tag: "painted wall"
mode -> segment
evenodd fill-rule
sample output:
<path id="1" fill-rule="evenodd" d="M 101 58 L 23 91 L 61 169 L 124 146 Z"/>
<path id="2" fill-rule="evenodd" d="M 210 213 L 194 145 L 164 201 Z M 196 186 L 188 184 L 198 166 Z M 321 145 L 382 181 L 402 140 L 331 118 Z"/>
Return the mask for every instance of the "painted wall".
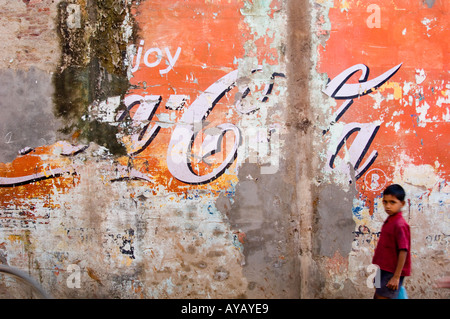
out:
<path id="1" fill-rule="evenodd" d="M 0 99 L 2 114 L 0 121 L 0 261 L 27 271 L 58 298 L 371 298 L 373 290 L 366 285 L 371 273 L 370 262 L 385 215 L 379 198 L 383 187 L 394 181 L 404 185 L 408 194 L 407 217 L 413 231 L 413 275 L 406 283 L 413 298 L 447 298 L 446 290 L 426 288 L 446 272 L 448 261 L 448 178 L 446 144 L 448 134 L 448 50 L 446 42 L 448 6 L 442 1 L 410 3 L 406 1 L 323 1 L 237 0 L 147 1 L 34 0 L 13 2 L 0 0 L 1 17 Z M 3 283 L 0 292 L 6 294 L 13 283 Z"/>
<path id="2" fill-rule="evenodd" d="M 320 165 L 322 174 L 316 181 L 320 186 L 318 212 L 321 220 L 316 245 L 324 267 L 324 294 L 335 296 L 369 296 L 363 278 L 374 271 L 369 267 L 382 224 L 386 217 L 381 201 L 383 188 L 392 183 L 402 184 L 408 196 L 403 215 L 411 226 L 413 275 L 404 282 L 412 298 L 441 298 L 449 294 L 442 289 L 436 289 L 436 280 L 448 274 L 449 201 L 448 168 L 449 103 L 448 44 L 441 41 L 448 36 L 449 3 L 445 1 L 344 1 L 312 1 L 312 33 L 314 37 L 314 90 L 312 106 L 321 120 L 315 143 L 321 157 Z M 337 224 L 347 231 L 329 235 Z"/>
<path id="3" fill-rule="evenodd" d="M 286 236 L 291 197 L 290 187 L 277 173 L 280 163 L 279 151 L 286 107 L 285 38 L 286 7 L 278 1 L 91 1 L 75 1 L 24 1 L 11 6 L 6 1 L 1 4 L 10 14 L 7 18 L 19 24 L 17 29 L 1 33 L 12 37 L 17 51 L 4 53 L 2 106 L 8 117 L 2 117 L 2 135 L 7 148 L 0 165 L 1 231 L 1 253 L 7 263 L 28 271 L 58 298 L 94 297 L 149 298 L 234 298 L 248 296 L 295 296 L 297 287 L 286 283 L 293 274 L 294 253 Z M 44 67 L 25 56 L 19 56 L 26 46 L 38 42 L 43 52 L 54 47 L 54 54 L 35 54 L 52 58 Z M 45 47 L 44 36 L 24 34 L 24 29 L 37 14 L 45 21 L 51 44 Z M 34 42 L 26 43 L 23 38 L 33 37 Z M 23 102 L 18 109 L 14 101 Z"/>

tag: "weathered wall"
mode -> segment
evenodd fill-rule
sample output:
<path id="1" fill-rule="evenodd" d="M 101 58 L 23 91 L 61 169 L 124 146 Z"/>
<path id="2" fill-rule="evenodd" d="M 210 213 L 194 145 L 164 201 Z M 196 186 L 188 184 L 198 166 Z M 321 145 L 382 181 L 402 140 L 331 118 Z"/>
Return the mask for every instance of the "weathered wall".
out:
<path id="1" fill-rule="evenodd" d="M 399 183 L 405 188 L 408 198 L 403 214 L 411 226 L 413 275 L 404 282 L 411 298 L 448 298 L 448 291 L 436 288 L 436 280 L 448 274 L 449 198 L 448 173 L 449 100 L 448 45 L 441 40 L 448 37 L 449 1 L 359 1 L 343 0 L 339 1 L 311 1 L 312 9 L 313 60 L 311 105 L 318 119 L 315 142 L 315 153 L 320 154 L 320 173 L 316 177 L 318 203 L 316 210 L 319 221 L 314 245 L 323 280 L 321 297 L 372 297 L 373 291 L 367 288 L 366 279 L 373 276 L 374 271 L 370 264 L 382 224 L 386 217 L 381 201 L 381 191 L 391 183 Z"/>
<path id="2" fill-rule="evenodd" d="M 291 219 L 295 182 L 285 168 L 282 134 L 286 134 L 287 103 L 286 52 L 286 5 L 278 1 L 140 1 L 30 1 L 8 8 L 13 20 L 19 12 L 27 21 L 39 13 L 47 23 L 51 46 L 39 37 L 34 40 L 44 52 L 54 46 L 53 60 L 42 66 L 19 56 L 28 63 L 5 64 L 5 91 L 2 102 L 16 112 L 1 120 L 8 149 L 1 163 L 2 253 L 8 264 L 26 269 L 58 298 L 92 297 L 151 298 L 294 297 L 298 295 L 295 272 L 294 234 Z M 36 79 L 38 93 L 20 90 L 24 78 Z M 17 135 L 29 121 L 40 130 L 31 130 L 19 141 Z M 18 108 L 11 103 L 19 98 L 31 101 Z M 45 118 L 34 116 L 38 106 L 48 113 Z M 24 43 L 14 38 L 18 52 Z M 27 122 L 22 121 L 21 113 L 26 113 Z"/>
<path id="3" fill-rule="evenodd" d="M 413 276 L 406 282 L 412 297 L 446 298 L 444 290 L 425 288 L 445 272 L 448 261 L 448 175 L 445 143 L 448 130 L 448 79 L 445 38 L 448 5 L 443 2 L 413 4 L 380 1 L 381 25 L 373 28 L 367 1 L 196 0 L 186 1 L 147 0 L 143 1 L 1 1 L 0 99 L 2 114 L 0 121 L 0 261 L 27 271 L 57 298 L 370 298 L 374 290 L 367 287 L 370 259 L 384 217 L 380 201 L 381 188 L 389 182 L 403 183 L 408 193 L 408 218 L 413 230 Z M 339 79 L 339 74 L 356 64 L 353 77 Z M 437 58 L 433 61 L 424 58 L 424 46 Z M 368 76 L 353 86 L 341 85 L 355 83 L 363 71 Z M 340 105 L 353 99 L 350 108 Z M 3 293 L 10 283 L 3 283 Z"/>

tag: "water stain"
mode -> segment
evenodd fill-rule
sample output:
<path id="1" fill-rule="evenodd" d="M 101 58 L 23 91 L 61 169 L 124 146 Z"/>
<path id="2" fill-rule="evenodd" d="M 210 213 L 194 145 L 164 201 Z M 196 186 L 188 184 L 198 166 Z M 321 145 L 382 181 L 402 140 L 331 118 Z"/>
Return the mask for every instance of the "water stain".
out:
<path id="1" fill-rule="evenodd" d="M 124 97 L 130 86 L 127 75 L 126 52 L 128 43 L 133 42 L 137 35 L 137 27 L 129 13 L 132 5 L 132 1 L 125 5 L 121 2 L 109 0 L 103 1 L 92 1 L 78 0 L 80 27 L 74 27 L 67 23 L 70 13 L 68 1 L 64 1 L 59 4 L 57 17 L 58 33 L 62 53 L 58 69 L 53 76 L 53 83 L 55 90 L 53 98 L 55 116 L 64 120 L 64 125 L 58 132 L 71 136 L 82 142 L 94 142 L 107 148 L 114 155 L 126 155 L 126 148 L 117 140 L 118 127 L 89 119 L 88 108 L 92 103 L 101 101 L 112 96 L 119 96 Z M 128 37 L 124 35 L 124 24 L 131 26 L 132 32 Z M 118 109 L 125 109 L 123 104 Z"/>

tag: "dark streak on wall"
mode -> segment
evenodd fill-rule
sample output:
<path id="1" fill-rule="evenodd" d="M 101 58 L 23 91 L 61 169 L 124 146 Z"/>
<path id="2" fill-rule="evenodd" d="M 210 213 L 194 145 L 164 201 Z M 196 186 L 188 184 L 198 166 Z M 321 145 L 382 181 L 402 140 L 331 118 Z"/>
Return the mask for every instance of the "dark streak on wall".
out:
<path id="1" fill-rule="evenodd" d="M 310 104 L 310 89 L 311 65 L 310 61 L 312 52 L 310 4 L 306 1 L 288 1 L 287 11 L 288 15 L 287 28 L 292 31 L 287 38 L 288 44 L 287 56 L 289 61 L 287 72 L 288 84 L 288 107 L 285 117 L 285 122 L 289 133 L 284 137 L 286 148 L 283 152 L 286 157 L 286 179 L 293 190 L 292 194 L 289 219 L 291 224 L 289 234 L 293 241 L 296 275 L 293 280 L 297 288 L 297 298 L 315 298 L 321 284 L 319 274 L 319 268 L 313 252 L 313 234 L 311 230 L 315 227 L 315 218 L 316 210 L 314 205 L 317 194 L 312 182 L 317 174 L 318 160 L 317 156 L 310 156 L 314 154 L 313 147 L 314 126 L 315 120 Z"/>
<path id="2" fill-rule="evenodd" d="M 112 96 L 124 96 L 130 86 L 127 76 L 127 68 L 125 63 L 127 42 L 123 37 L 122 25 L 130 6 L 126 7 L 120 2 L 110 0 L 106 1 L 81 1 L 75 2 L 60 2 L 57 19 L 58 31 L 62 53 L 58 71 L 54 73 L 53 80 L 55 91 L 53 98 L 55 115 L 64 120 L 64 127 L 59 131 L 64 134 L 72 134 L 73 138 L 82 142 L 94 142 L 107 148 L 113 155 L 126 155 L 125 147 L 116 139 L 117 128 L 108 124 L 92 120 L 86 117 L 89 105 L 96 101 L 100 101 Z M 80 8 L 80 27 L 70 28 L 67 23 L 68 16 L 68 4 L 78 4 Z M 133 41 L 136 36 L 136 28 L 133 24 L 133 33 L 129 41 Z"/>

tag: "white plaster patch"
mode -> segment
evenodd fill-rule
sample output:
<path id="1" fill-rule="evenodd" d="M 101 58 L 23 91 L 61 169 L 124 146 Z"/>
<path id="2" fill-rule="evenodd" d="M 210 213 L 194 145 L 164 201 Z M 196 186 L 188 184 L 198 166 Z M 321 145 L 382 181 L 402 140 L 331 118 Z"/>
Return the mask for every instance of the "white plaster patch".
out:
<path id="1" fill-rule="evenodd" d="M 416 83 L 419 84 L 420 84 L 424 82 L 426 78 L 426 75 L 424 70 L 422 69 L 416 69 L 416 75 L 415 73 Z"/>
<path id="2" fill-rule="evenodd" d="M 428 32 L 429 31 L 435 26 L 430 26 L 432 22 L 437 20 L 437 18 L 430 19 L 426 18 L 424 18 L 421 22 L 426 28 L 427 31 L 427 36 L 430 37 L 430 34 Z"/>
<path id="3" fill-rule="evenodd" d="M 403 169 L 403 173 L 401 176 L 397 175 L 396 178 L 398 183 L 407 183 L 414 186 L 424 187 L 430 190 L 439 180 L 434 167 L 430 165 L 426 164 L 420 165 L 408 164 Z"/>
<path id="4" fill-rule="evenodd" d="M 447 90 L 447 96 L 445 97 L 439 97 L 436 103 L 437 106 L 442 107 L 442 104 L 450 104 L 450 94 L 448 94 L 449 91 Z"/>
<path id="5" fill-rule="evenodd" d="M 98 103 L 94 103 L 90 105 L 88 111 L 89 111 L 89 115 L 102 122 L 108 123 L 112 125 L 117 125 L 117 122 L 115 120 L 116 112 L 121 102 L 121 96 L 112 96 L 114 97 L 109 97 L 105 100 L 101 101 Z"/>
<path id="6" fill-rule="evenodd" d="M 442 118 L 444 122 L 450 122 L 450 112 L 449 108 L 446 108 L 446 112 L 447 113 L 443 114 L 443 118 Z"/>
<path id="7" fill-rule="evenodd" d="M 427 117 L 427 113 L 430 108 L 429 104 L 426 102 L 424 102 L 421 106 L 417 106 L 416 109 L 416 110 L 419 115 L 419 121 L 418 126 L 421 127 L 425 127 L 427 122 L 431 121 L 429 120 L 427 120 L 426 115 Z"/>
<path id="8" fill-rule="evenodd" d="M 378 91 L 375 92 L 377 93 L 373 93 L 369 95 L 370 97 L 374 99 L 375 103 L 372 107 L 375 109 L 379 109 L 381 105 L 381 102 L 385 99 L 383 95 Z"/>
<path id="9" fill-rule="evenodd" d="M 408 95 L 409 91 L 411 90 L 414 85 L 412 82 L 407 82 L 405 81 L 403 85 L 403 95 Z"/>

